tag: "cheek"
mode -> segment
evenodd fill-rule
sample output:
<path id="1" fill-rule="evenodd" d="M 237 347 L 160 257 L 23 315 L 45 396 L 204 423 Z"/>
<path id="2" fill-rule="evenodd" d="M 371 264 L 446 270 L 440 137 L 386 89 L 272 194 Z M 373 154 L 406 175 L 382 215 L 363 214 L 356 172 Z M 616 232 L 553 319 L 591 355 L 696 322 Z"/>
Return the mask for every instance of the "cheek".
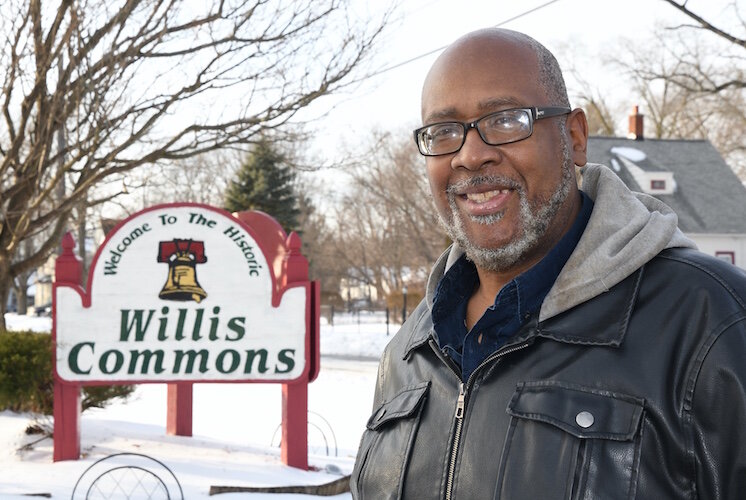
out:
<path id="1" fill-rule="evenodd" d="M 529 154 L 522 155 L 520 158 L 515 158 L 513 163 L 518 174 L 521 178 L 521 182 L 525 187 L 529 199 L 533 202 L 544 200 L 551 196 L 560 185 L 562 181 L 562 164 L 561 153 L 544 148 L 533 151 Z"/>

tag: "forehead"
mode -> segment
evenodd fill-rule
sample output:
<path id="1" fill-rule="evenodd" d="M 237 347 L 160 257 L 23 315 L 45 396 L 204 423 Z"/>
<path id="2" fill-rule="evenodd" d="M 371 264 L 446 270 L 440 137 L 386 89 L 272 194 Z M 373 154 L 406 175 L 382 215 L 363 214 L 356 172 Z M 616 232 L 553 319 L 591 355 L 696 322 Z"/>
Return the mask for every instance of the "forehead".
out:
<path id="1" fill-rule="evenodd" d="M 539 83 L 539 70 L 535 51 L 524 41 L 498 37 L 478 37 L 457 42 L 446 50 L 438 59 L 427 76 L 423 87 L 421 112 L 424 124 L 445 119 L 470 120 L 492 111 L 513 107 L 548 105 L 547 98 Z"/>

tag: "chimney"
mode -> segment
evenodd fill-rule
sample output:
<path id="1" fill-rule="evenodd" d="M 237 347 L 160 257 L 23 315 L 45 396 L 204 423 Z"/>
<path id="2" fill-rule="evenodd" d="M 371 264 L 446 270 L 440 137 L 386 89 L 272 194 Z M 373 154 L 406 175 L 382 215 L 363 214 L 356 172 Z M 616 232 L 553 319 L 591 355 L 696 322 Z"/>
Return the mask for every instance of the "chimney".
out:
<path id="1" fill-rule="evenodd" d="M 632 113 L 629 117 L 629 128 L 628 137 L 629 139 L 640 140 L 644 140 L 643 129 L 643 115 L 638 112 L 638 107 L 637 105 L 633 107 Z"/>

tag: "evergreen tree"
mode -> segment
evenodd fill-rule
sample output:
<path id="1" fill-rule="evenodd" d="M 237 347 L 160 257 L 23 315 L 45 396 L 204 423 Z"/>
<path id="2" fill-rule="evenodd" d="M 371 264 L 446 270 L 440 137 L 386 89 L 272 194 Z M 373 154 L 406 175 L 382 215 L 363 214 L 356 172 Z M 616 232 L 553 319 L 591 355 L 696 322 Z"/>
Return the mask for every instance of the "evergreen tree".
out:
<path id="1" fill-rule="evenodd" d="M 228 211 L 234 212 L 246 210 L 260 210 L 275 218 L 287 233 L 298 230 L 300 210 L 298 206 L 296 190 L 296 175 L 288 164 L 287 157 L 277 149 L 276 145 L 269 140 L 265 138 L 260 140 L 241 166 L 236 175 L 236 179 L 231 181 L 226 191 L 225 204 Z"/>

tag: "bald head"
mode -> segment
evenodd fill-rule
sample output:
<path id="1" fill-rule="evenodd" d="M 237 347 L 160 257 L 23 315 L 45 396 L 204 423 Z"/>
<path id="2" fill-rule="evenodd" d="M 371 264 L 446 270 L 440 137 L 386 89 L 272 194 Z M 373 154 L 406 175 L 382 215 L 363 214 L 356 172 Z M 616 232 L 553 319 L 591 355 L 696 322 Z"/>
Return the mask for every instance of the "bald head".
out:
<path id="1" fill-rule="evenodd" d="M 531 76 L 530 81 L 520 82 L 524 85 L 535 85 L 547 99 L 545 105 L 570 106 L 563 75 L 555 57 L 546 47 L 527 35 L 515 31 L 496 28 L 488 28 L 467 34 L 452 43 L 437 59 L 426 77 L 423 88 L 423 120 L 427 120 L 424 109 L 426 94 L 434 83 L 441 82 L 448 76 L 454 76 L 459 79 L 468 79 L 475 68 L 496 73 L 506 71 L 512 65 L 522 65 Z"/>
<path id="2" fill-rule="evenodd" d="M 570 110 L 565 85 L 556 59 L 546 48 L 528 36 L 510 30 L 488 29 L 471 33 L 457 40 L 440 55 L 427 75 L 422 94 L 422 118 L 425 129 L 462 141 L 451 152 L 427 156 L 426 163 L 433 198 L 446 231 L 476 265 L 482 279 L 484 272 L 498 277 L 496 290 L 515 276 L 540 260 L 558 242 L 574 221 L 580 206 L 580 197 L 575 181 L 573 164 L 585 165 L 587 124 L 582 110 Z M 528 122 L 533 129 L 512 141 L 485 137 L 483 127 L 490 133 L 509 133 L 517 128 L 524 130 Z M 552 109 L 560 114 L 539 115 L 537 107 L 545 113 Z M 454 126 L 429 127 L 448 123 Z M 537 109 L 530 116 L 526 109 Z"/>

